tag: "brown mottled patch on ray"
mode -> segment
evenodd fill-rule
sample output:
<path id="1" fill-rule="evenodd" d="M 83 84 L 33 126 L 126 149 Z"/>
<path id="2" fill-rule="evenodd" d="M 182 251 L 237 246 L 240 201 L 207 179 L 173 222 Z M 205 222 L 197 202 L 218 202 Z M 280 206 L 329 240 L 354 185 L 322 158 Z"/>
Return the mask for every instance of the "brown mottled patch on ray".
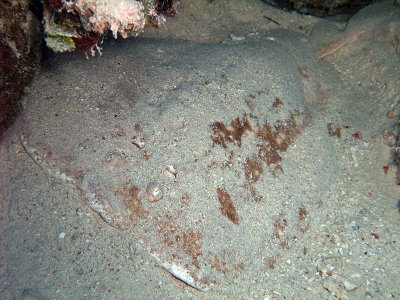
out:
<path id="1" fill-rule="evenodd" d="M 202 255 L 202 242 L 203 234 L 183 227 L 178 223 L 179 215 L 174 216 L 170 214 L 166 214 L 158 217 L 158 232 L 161 238 L 162 236 L 162 241 L 166 246 L 181 249 L 192 258 L 192 262 L 195 267 L 200 268 L 198 257 Z M 178 254 L 172 254 L 173 256 Z"/>
<path id="2" fill-rule="evenodd" d="M 236 162 L 234 160 L 236 156 L 236 155 L 234 151 L 231 151 L 230 154 L 229 158 L 227 163 L 229 167 L 230 166 L 232 165 Z"/>
<path id="3" fill-rule="evenodd" d="M 226 262 L 222 261 L 217 257 L 215 257 L 214 261 L 211 262 L 210 266 L 215 269 L 219 272 L 224 274 L 228 273 L 228 270 L 226 266 Z"/>
<path id="4" fill-rule="evenodd" d="M 281 235 L 282 232 L 284 231 L 288 224 L 287 225 L 287 221 L 288 220 L 279 218 L 275 221 L 274 225 L 274 229 L 273 234 L 274 239 L 280 239 Z"/>
<path id="5" fill-rule="evenodd" d="M 221 273 L 225 274 L 229 273 L 233 271 L 243 271 L 246 267 L 244 263 L 236 256 L 235 255 L 231 256 L 231 254 L 228 255 L 226 250 L 224 250 L 220 253 L 217 253 L 214 258 L 208 260 L 210 267 Z"/>
<path id="6" fill-rule="evenodd" d="M 258 151 L 251 156 L 246 158 L 244 165 L 244 171 L 246 182 L 245 186 L 250 192 L 253 200 L 259 201 L 263 198 L 258 194 L 253 184 L 260 180 L 263 171 L 263 163 L 271 167 L 272 174 L 276 177 L 278 171 L 284 172 L 280 163 L 282 160 L 282 153 L 288 150 L 289 147 L 300 134 L 308 123 L 307 116 L 299 111 L 291 112 L 289 118 L 283 121 L 279 120 L 275 122 L 273 126 L 266 120 L 263 125 L 257 124 L 257 129 L 254 131 L 246 115 L 234 119 L 228 127 L 221 122 L 215 121 L 211 126 L 213 133 L 211 137 L 213 142 L 213 147 L 216 144 L 227 149 L 229 142 L 241 148 L 243 134 L 250 133 L 259 141 L 257 145 Z M 284 104 L 282 100 L 277 97 L 272 107 L 278 107 Z M 233 163 L 234 152 L 231 150 L 228 166 Z M 212 161 L 209 168 L 219 166 L 218 162 Z M 228 215 L 228 207 L 223 211 Z M 222 168 L 227 164 L 221 164 Z"/>
<path id="7" fill-rule="evenodd" d="M 305 207 L 300 207 L 299 212 L 299 220 L 298 227 L 300 231 L 304 233 L 305 232 L 309 229 L 311 223 L 307 222 L 307 217 L 308 213 Z"/>
<path id="8" fill-rule="evenodd" d="M 338 125 L 335 126 L 333 123 L 329 123 L 327 124 L 329 136 L 337 136 L 338 138 L 342 138 L 343 132 L 342 127 Z"/>
<path id="9" fill-rule="evenodd" d="M 262 163 L 262 161 L 258 160 L 258 158 L 254 157 L 256 158 L 247 158 L 245 164 L 245 175 L 246 179 L 249 184 L 252 184 L 258 181 L 263 172 Z"/>
<path id="10" fill-rule="evenodd" d="M 299 210 L 299 219 L 300 221 L 305 220 L 308 214 L 308 213 L 305 207 L 301 207 Z"/>
<path id="11" fill-rule="evenodd" d="M 275 149 L 271 147 L 267 144 L 258 144 L 259 151 L 258 152 L 258 157 L 262 160 L 266 162 L 268 166 L 272 165 L 273 164 L 278 164 L 282 159 L 282 158 L 276 149 Z"/>
<path id="12" fill-rule="evenodd" d="M 232 143 L 240 147 L 241 147 L 242 138 L 243 134 L 247 133 L 252 131 L 252 127 L 248 120 L 247 116 L 245 114 L 241 121 L 239 117 L 232 121 L 228 127 L 224 124 L 222 122 L 216 121 L 211 125 L 214 134 L 212 137 L 213 145 L 217 144 L 227 149 L 228 143 Z"/>
<path id="13" fill-rule="evenodd" d="M 203 237 L 203 234 L 198 232 L 194 232 L 190 230 L 189 232 L 182 231 L 182 244 L 183 242 L 182 248 L 184 252 L 192 257 L 193 264 L 197 267 L 199 268 L 198 257 L 202 255 L 202 245 L 201 241 Z"/>
<path id="14" fill-rule="evenodd" d="M 245 187 L 249 190 L 252 197 L 252 198 L 247 199 L 250 200 L 255 200 L 253 201 L 258 202 L 262 200 L 263 198 L 262 196 L 258 195 L 256 190 L 254 186 L 250 184 L 247 184 Z"/>
<path id="15" fill-rule="evenodd" d="M 278 120 L 273 128 L 267 120 L 262 127 L 258 125 L 258 129 L 255 135 L 264 142 L 258 145 L 259 149 L 258 153 L 258 157 L 267 163 L 267 165 L 278 164 L 282 159 L 282 158 L 279 152 L 285 152 L 294 141 L 297 136 L 301 134 L 302 130 L 306 125 L 307 123 L 306 119 L 303 120 L 303 124 L 299 124 L 297 119 L 301 116 L 300 112 L 296 111 L 295 113 L 291 113 L 289 119 L 284 121 Z"/>
<path id="16" fill-rule="evenodd" d="M 287 240 L 283 241 L 280 243 L 280 245 L 281 247 L 286 250 L 289 250 L 290 248 Z"/>
<path id="17" fill-rule="evenodd" d="M 218 198 L 221 205 L 221 209 L 222 215 L 226 216 L 229 220 L 233 222 L 234 224 L 239 225 L 239 218 L 233 203 L 229 194 L 225 189 L 217 188 Z"/>
<path id="18" fill-rule="evenodd" d="M 118 190 L 114 191 L 114 195 L 120 195 L 123 197 L 123 201 L 126 209 L 130 214 L 129 218 L 132 222 L 136 222 L 139 219 L 144 219 L 148 217 L 149 212 L 144 209 L 142 202 L 139 196 L 139 188 L 135 186 L 129 181 L 125 186 Z"/>
<path id="19" fill-rule="evenodd" d="M 297 112 L 295 113 L 291 113 L 289 119 L 284 121 L 280 120 L 277 121 L 274 127 L 274 131 L 267 121 L 265 123 L 263 127 L 258 126 L 258 131 L 256 132 L 256 136 L 264 141 L 274 150 L 278 150 L 282 152 L 287 151 L 289 145 L 293 143 L 294 139 L 301 133 L 302 125 L 298 125 L 297 120 L 301 113 Z"/>

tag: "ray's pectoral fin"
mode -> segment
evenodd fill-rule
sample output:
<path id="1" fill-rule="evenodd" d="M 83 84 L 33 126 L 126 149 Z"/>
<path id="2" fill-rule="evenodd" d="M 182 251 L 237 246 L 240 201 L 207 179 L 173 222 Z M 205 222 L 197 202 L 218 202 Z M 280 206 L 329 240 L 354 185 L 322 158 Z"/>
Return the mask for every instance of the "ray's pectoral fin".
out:
<path id="1" fill-rule="evenodd" d="M 60 180 L 64 182 L 72 185 L 76 184 L 77 180 L 73 175 L 69 174 L 61 169 L 57 164 L 50 150 L 39 149 L 29 145 L 27 139 L 27 138 L 24 134 L 19 135 L 19 139 L 23 148 L 25 152 L 33 161 L 37 165 L 45 172 L 54 178 Z"/>

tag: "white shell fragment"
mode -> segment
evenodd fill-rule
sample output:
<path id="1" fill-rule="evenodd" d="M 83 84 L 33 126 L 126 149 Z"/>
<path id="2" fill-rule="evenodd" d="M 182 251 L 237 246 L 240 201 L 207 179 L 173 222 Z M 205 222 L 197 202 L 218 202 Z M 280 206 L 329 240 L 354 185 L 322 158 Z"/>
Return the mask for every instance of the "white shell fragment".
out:
<path id="1" fill-rule="evenodd" d="M 162 199 L 163 197 L 163 192 L 161 188 L 156 184 L 155 183 L 151 183 L 147 186 L 146 191 L 147 195 L 150 202 L 156 202 Z"/>
<path id="2" fill-rule="evenodd" d="M 140 149 L 144 149 L 145 145 L 145 143 L 144 139 L 140 139 L 139 137 L 135 136 L 133 136 L 132 139 L 131 143 L 138 147 Z"/>
<path id="3" fill-rule="evenodd" d="M 181 266 L 172 264 L 170 264 L 166 262 L 161 264 L 162 267 L 169 272 L 175 277 L 180 280 L 192 287 L 197 288 L 195 282 L 194 278 L 191 276 L 189 271 Z"/>
<path id="4" fill-rule="evenodd" d="M 163 173 L 164 177 L 170 180 L 172 180 L 176 179 L 177 175 L 177 171 L 175 166 L 173 165 L 168 165 L 165 169 Z"/>
<path id="5" fill-rule="evenodd" d="M 198 281 L 192 276 L 190 271 L 186 268 L 178 264 L 174 263 L 165 262 L 161 261 L 160 257 L 161 256 L 155 253 L 150 253 L 157 261 L 163 269 L 164 269 L 177 279 L 194 288 L 201 291 L 208 291 L 209 287 L 201 283 L 201 280 Z M 196 278 L 199 279 L 201 278 Z"/>

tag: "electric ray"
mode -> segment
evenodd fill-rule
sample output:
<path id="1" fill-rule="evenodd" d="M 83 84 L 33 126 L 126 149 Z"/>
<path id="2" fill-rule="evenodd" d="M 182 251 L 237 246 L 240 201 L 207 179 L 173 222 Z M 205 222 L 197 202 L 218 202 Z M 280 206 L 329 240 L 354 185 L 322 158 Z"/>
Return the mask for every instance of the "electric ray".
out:
<path id="1" fill-rule="evenodd" d="M 333 153 L 333 138 L 329 137 L 322 106 L 316 110 L 306 99 L 302 81 L 310 80 L 306 65 L 299 65 L 295 53 L 277 38 L 255 43 L 232 45 L 202 45 L 189 42 L 141 40 L 126 41 L 114 49 L 106 49 L 103 57 L 87 61 L 81 57 L 66 55 L 53 59 L 35 80 L 28 95 L 21 127 L 21 142 L 26 151 L 40 167 L 51 175 L 62 180 L 78 192 L 90 208 L 101 216 L 104 221 L 126 233 L 126 237 L 141 241 L 151 255 L 175 277 L 200 290 L 214 289 L 243 280 L 258 278 L 262 281 L 268 270 L 302 250 L 309 230 L 321 214 L 319 207 L 338 174 L 338 160 Z M 297 45 L 304 53 L 310 50 L 304 45 Z"/>

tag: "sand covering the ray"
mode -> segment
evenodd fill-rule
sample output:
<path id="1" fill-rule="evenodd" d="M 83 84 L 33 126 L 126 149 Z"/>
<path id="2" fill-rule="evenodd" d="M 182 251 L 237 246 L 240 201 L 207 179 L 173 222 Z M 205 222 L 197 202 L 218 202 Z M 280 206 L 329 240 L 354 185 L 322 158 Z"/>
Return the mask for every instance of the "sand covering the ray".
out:
<path id="1" fill-rule="evenodd" d="M 350 265 L 338 278 L 349 278 L 359 286 L 355 292 L 351 284 L 345 286 L 346 291 L 360 295 L 368 288 L 361 277 L 351 276 L 359 261 L 347 253 L 351 250 L 362 258 L 365 244 L 370 243 L 372 211 L 384 204 L 370 202 L 380 198 L 346 196 L 355 190 L 367 196 L 374 186 L 373 195 L 379 197 L 378 189 L 388 181 L 382 171 L 383 151 L 374 138 L 394 120 L 387 120 L 386 114 L 398 93 L 398 63 L 388 64 L 383 59 L 388 56 L 397 63 L 395 15 L 380 15 L 381 25 L 360 36 L 364 18 L 362 12 L 343 32 L 332 26 L 332 39 L 319 38 L 317 29 L 311 37 L 285 30 L 270 30 L 268 36 L 235 44 L 199 44 L 191 42 L 142 39 L 120 43 L 104 52 L 104 57 L 90 61 L 71 55 L 51 59 L 35 81 L 26 99 L 25 112 L 18 128 L 25 149 L 43 170 L 64 182 L 85 204 L 102 217 L 97 219 L 102 229 L 109 224 L 120 230 L 124 241 L 141 241 L 147 253 L 172 274 L 197 289 L 220 291 L 244 287 L 263 295 L 265 287 L 286 286 L 286 295 L 290 295 L 292 281 L 303 286 L 316 284 L 314 273 L 323 276 L 331 265 L 330 255 L 342 246 Z M 340 233 L 351 249 L 346 249 L 331 233 L 342 229 L 347 235 Z M 395 240 L 390 230 L 379 232 L 381 242 Z M 164 194 L 161 200 L 148 192 L 150 186 L 160 188 Z M 375 55 L 369 61 L 362 45 L 369 45 Z M 364 133 L 363 141 L 352 137 L 356 130 Z M 374 262 L 388 270 L 393 267 L 382 260 Z M 373 59 L 382 59 L 382 69 L 377 70 Z M 329 219 L 333 214 L 338 218 L 339 226 Z M 319 295 L 334 288 L 323 286 Z M 352 238 L 363 230 L 367 230 L 363 237 Z M 81 215 L 79 221 L 84 222 L 91 217 Z M 104 252 L 114 253 L 104 243 Z M 366 84 L 367 88 L 357 85 L 357 80 Z M 306 269 L 309 281 L 302 280 Z M 361 59 L 355 67 L 351 59 Z M 371 212 L 361 208 L 368 203 Z M 384 81 L 390 74 L 396 79 Z M 10 212 L 20 211 L 10 205 Z M 391 252 L 382 247 L 388 258 Z M 372 72 L 377 80 L 368 79 Z M 373 185 L 377 177 L 381 185 Z M 351 180 L 360 180 L 358 186 Z"/>

